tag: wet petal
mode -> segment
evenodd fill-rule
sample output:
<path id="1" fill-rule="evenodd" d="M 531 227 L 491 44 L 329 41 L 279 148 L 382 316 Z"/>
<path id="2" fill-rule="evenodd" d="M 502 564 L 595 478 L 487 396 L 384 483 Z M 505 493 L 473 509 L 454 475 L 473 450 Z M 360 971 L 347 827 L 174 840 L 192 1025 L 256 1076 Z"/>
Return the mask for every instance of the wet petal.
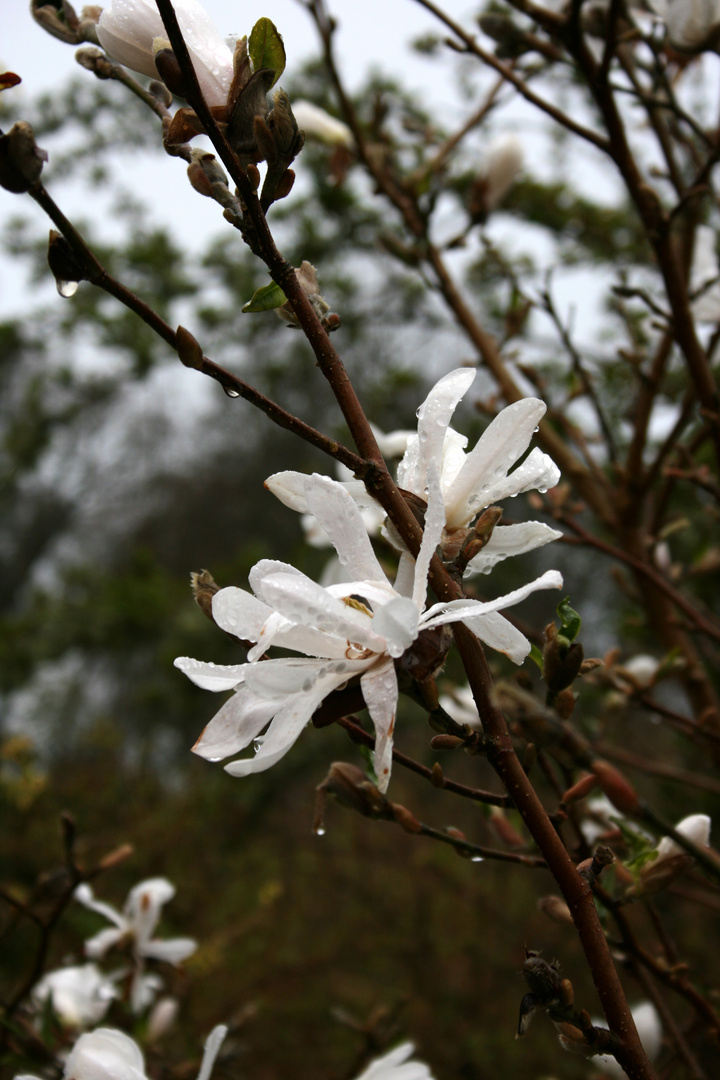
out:
<path id="1" fill-rule="evenodd" d="M 217 665 L 211 662 L 203 662 L 187 657 L 179 657 L 174 661 L 174 665 L 191 679 L 198 687 L 217 692 L 226 691 L 234 688 L 244 679 L 245 664 L 233 665 Z"/>
<path id="2" fill-rule="evenodd" d="M 549 588 L 562 588 L 563 580 L 561 574 L 554 570 L 549 570 L 533 581 L 495 600 L 487 602 L 463 599 L 434 605 L 423 614 L 421 624 L 424 629 L 457 621 L 462 621 L 469 625 L 467 620 L 512 606 L 520 602 L 536 591 Z"/>
<path id="3" fill-rule="evenodd" d="M 293 623 L 323 631 L 341 641 L 359 643 L 376 651 L 383 651 L 385 641 L 373 630 L 373 618 L 335 597 L 329 591 L 307 578 L 278 573 L 266 578 L 263 584 L 263 593 L 273 607 Z"/>
<path id="4" fill-rule="evenodd" d="M 398 481 L 400 485 L 420 495 L 424 494 L 427 482 L 427 466 L 430 459 L 440 463 L 446 433 L 450 419 L 457 405 L 469 388 L 476 376 L 476 369 L 462 368 L 451 372 L 440 380 L 432 389 L 418 411 L 418 429 L 417 442 L 412 440 L 398 469 Z"/>
<path id="5" fill-rule="evenodd" d="M 375 630 L 384 640 L 384 647 L 378 651 L 387 651 L 393 658 L 398 658 L 410 647 L 417 637 L 419 629 L 419 614 L 418 609 L 414 601 L 407 597 L 395 597 L 377 610 L 373 622 Z"/>
<path id="6" fill-rule="evenodd" d="M 447 528 L 458 528 L 466 524 L 474 514 L 499 496 L 486 497 L 486 493 L 491 489 L 498 479 L 505 477 L 511 467 L 526 450 L 536 427 L 546 410 L 545 404 L 537 398 L 527 398 L 509 405 L 494 419 L 468 455 L 463 466 L 450 487 L 446 492 Z"/>
<path id="7" fill-rule="evenodd" d="M 427 473 L 427 483 L 428 501 L 422 541 L 417 560 L 413 588 L 413 601 L 419 613 L 424 609 L 427 593 L 427 584 L 430 562 L 441 539 L 445 523 L 445 508 L 437 462 L 431 459 L 428 464 Z"/>
<path id="8" fill-rule="evenodd" d="M 487 573 L 500 562 L 509 557 L 524 554 L 562 537 L 563 533 L 541 522 L 529 521 L 507 526 L 496 526 L 487 545 L 468 565 L 467 574 Z"/>
<path id="9" fill-rule="evenodd" d="M 360 580 L 383 580 L 385 576 L 379 564 L 366 530 L 364 521 L 357 506 L 342 484 L 317 474 L 306 478 L 305 487 L 308 507 L 328 534 L 342 564 L 352 576 Z"/>
<path id="10" fill-rule="evenodd" d="M 374 725 L 376 738 L 373 762 L 379 790 L 384 793 L 387 789 L 391 773 L 393 737 L 398 698 L 398 686 L 394 665 L 391 660 L 369 669 L 361 677 L 361 687 L 364 699 Z"/>
<path id="11" fill-rule="evenodd" d="M 214 620 L 221 629 L 246 641 L 257 641 L 263 625 L 272 612 L 270 608 L 255 596 L 245 590 L 231 586 L 219 590 L 212 598 L 212 611 Z"/>
<path id="12" fill-rule="evenodd" d="M 277 708 L 277 703 L 262 699 L 253 694 L 242 685 L 233 696 L 219 711 L 206 727 L 192 749 L 194 753 L 210 761 L 219 761 L 241 751 L 259 734 L 272 718 Z"/>
<path id="13" fill-rule="evenodd" d="M 521 665 L 531 650 L 531 643 L 511 622 L 498 612 L 492 612 L 474 618 L 463 620 L 466 626 L 484 643 L 497 651 L 506 655 L 516 664 Z"/>

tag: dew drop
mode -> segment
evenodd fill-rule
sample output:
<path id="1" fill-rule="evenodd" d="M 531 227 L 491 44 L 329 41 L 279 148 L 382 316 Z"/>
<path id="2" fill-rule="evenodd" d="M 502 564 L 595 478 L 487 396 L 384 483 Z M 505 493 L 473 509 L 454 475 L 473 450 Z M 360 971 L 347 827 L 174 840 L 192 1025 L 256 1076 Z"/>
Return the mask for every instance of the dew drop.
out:
<path id="1" fill-rule="evenodd" d="M 77 292 L 79 285 L 77 281 L 67 281 L 57 280 L 56 284 L 59 295 L 64 298 L 70 298 Z"/>
<path id="2" fill-rule="evenodd" d="M 240 397 L 240 393 L 236 390 L 227 386 L 223 386 L 223 389 L 226 395 L 231 398 L 236 398 Z"/>
<path id="3" fill-rule="evenodd" d="M 479 855 L 472 855 L 470 861 L 475 863 L 479 863 L 484 861 L 484 857 Z"/>
<path id="4" fill-rule="evenodd" d="M 323 837 L 326 833 L 326 829 L 324 825 L 316 825 L 313 830 L 316 836 Z"/>

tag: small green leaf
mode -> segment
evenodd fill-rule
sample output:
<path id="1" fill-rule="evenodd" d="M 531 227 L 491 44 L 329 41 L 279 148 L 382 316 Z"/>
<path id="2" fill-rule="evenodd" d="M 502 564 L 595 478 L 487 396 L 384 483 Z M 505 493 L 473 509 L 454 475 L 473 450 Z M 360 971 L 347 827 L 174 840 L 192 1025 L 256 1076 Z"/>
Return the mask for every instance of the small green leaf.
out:
<path id="1" fill-rule="evenodd" d="M 371 783 L 377 786 L 378 780 L 374 767 L 373 751 L 368 747 L 361 744 L 358 748 L 364 761 L 366 774 Z"/>
<path id="2" fill-rule="evenodd" d="M 557 614 L 561 621 L 560 633 L 571 641 L 574 641 L 580 631 L 581 623 L 580 615 L 570 606 L 569 597 L 565 597 L 558 605 L 556 610 Z"/>
<path id="3" fill-rule="evenodd" d="M 242 313 L 253 313 L 276 309 L 280 307 L 285 303 L 287 298 L 281 288 L 274 281 L 256 290 L 250 301 L 245 304 L 242 308 Z"/>
<path id="4" fill-rule="evenodd" d="M 286 65 L 286 54 L 282 39 L 273 23 L 270 19 L 263 17 L 257 21 L 252 30 L 248 42 L 248 49 L 255 73 L 265 68 L 275 72 L 275 77 L 271 86 L 275 84 L 282 74 Z"/>
<path id="5" fill-rule="evenodd" d="M 535 662 L 541 672 L 544 670 L 544 664 L 542 651 L 535 645 L 532 645 L 529 655 L 530 659 Z"/>

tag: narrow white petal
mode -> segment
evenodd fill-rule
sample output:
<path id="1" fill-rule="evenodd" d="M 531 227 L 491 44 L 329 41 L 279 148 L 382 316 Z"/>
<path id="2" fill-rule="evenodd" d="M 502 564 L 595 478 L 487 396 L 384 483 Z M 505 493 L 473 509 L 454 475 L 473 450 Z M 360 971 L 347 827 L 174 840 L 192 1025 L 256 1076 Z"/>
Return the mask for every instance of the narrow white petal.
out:
<path id="1" fill-rule="evenodd" d="M 210 761 L 219 761 L 241 751 L 258 735 L 269 722 L 277 708 L 277 703 L 258 698 L 242 685 L 235 694 L 229 699 L 205 728 L 200 737 L 192 749 L 194 753 Z"/>
<path id="2" fill-rule="evenodd" d="M 122 928 L 109 928 L 101 931 L 89 939 L 85 941 L 84 946 L 85 955 L 91 959 L 100 959 L 122 939 L 129 929 L 126 923 Z"/>
<path id="3" fill-rule="evenodd" d="M 412 597 L 412 595 L 415 578 L 415 561 L 408 551 L 403 551 L 400 556 L 396 578 L 394 586 L 394 590 L 402 596 Z"/>
<path id="4" fill-rule="evenodd" d="M 508 557 L 524 554 L 562 537 L 563 533 L 539 521 L 529 521 L 507 526 L 497 526 L 485 548 L 468 564 L 467 574 L 487 573 L 496 565 Z"/>
<path id="5" fill-rule="evenodd" d="M 440 462 L 447 428 L 457 405 L 469 388 L 476 376 L 476 369 L 462 368 L 451 372 L 440 380 L 432 389 L 418 411 L 418 442 L 410 457 L 406 456 L 398 468 L 398 482 L 404 487 L 422 496 L 427 485 L 427 465 L 430 460 Z"/>
<path id="6" fill-rule="evenodd" d="M 290 470 L 274 473 L 264 481 L 264 486 L 286 506 L 302 514 L 309 513 L 305 491 L 305 482 L 308 474 Z"/>
<path id="7" fill-rule="evenodd" d="M 368 660 L 354 661 L 346 659 L 336 660 L 327 660 L 290 657 L 266 661 L 253 666 L 248 670 L 246 682 L 249 691 L 268 702 L 282 703 L 288 696 L 310 692 L 317 683 L 327 678 L 342 683 L 367 666 Z"/>
<path id="8" fill-rule="evenodd" d="M 228 1027 L 224 1025 L 217 1025 L 211 1032 L 206 1041 L 200 1070 L 198 1075 L 197 1080 L 209 1080 L 214 1064 L 221 1046 L 228 1032 Z"/>
<path id="9" fill-rule="evenodd" d="M 560 478 L 560 470 L 550 457 L 537 448 L 532 451 L 521 465 L 505 478 L 499 480 L 482 493 L 482 506 L 486 506 L 517 495 L 529 490 L 537 490 L 544 492 L 555 486 Z M 468 520 L 482 507 L 472 505 L 474 496 L 470 498 L 468 505 Z"/>
<path id="10" fill-rule="evenodd" d="M 174 661 L 174 665 L 192 680 L 198 686 L 204 689 L 219 692 L 233 689 L 244 679 L 245 664 L 233 665 L 217 665 L 211 662 L 203 662 L 187 657 L 179 657 Z"/>
<path id="11" fill-rule="evenodd" d="M 263 583 L 263 593 L 273 607 L 293 623 L 320 630 L 342 641 L 356 642 L 380 652 L 384 650 L 384 642 L 373 629 L 373 620 L 370 616 L 335 597 L 329 591 L 307 578 L 278 573 L 267 577 Z"/>
<path id="12" fill-rule="evenodd" d="M 212 598 L 212 612 L 214 620 L 221 629 L 246 641 L 257 641 L 261 630 L 272 610 L 258 598 L 245 590 L 231 586 L 219 590 Z"/>
<path id="13" fill-rule="evenodd" d="M 263 594 L 264 582 L 267 577 L 277 573 L 290 574 L 309 581 L 302 572 L 290 564 L 278 560 L 262 559 L 251 568 L 248 577 L 249 583 L 254 592 L 263 602 L 267 602 Z M 273 605 L 269 603 L 269 610 L 274 610 Z"/>
<path id="14" fill-rule="evenodd" d="M 360 580 L 381 580 L 384 576 L 367 533 L 364 521 L 357 506 L 343 485 L 319 474 L 314 474 L 306 479 L 305 486 L 308 507 L 328 534 L 342 564 L 352 576 Z"/>
<path id="15" fill-rule="evenodd" d="M 108 904 L 95 898 L 93 891 L 90 885 L 85 882 L 77 886 L 73 895 L 75 899 L 89 909 L 103 916 L 124 932 L 126 928 L 127 924 L 124 918 L 115 908 Z"/>
<path id="16" fill-rule="evenodd" d="M 419 629 L 419 613 L 415 602 L 409 598 L 399 596 L 392 599 L 377 610 L 373 622 L 375 630 L 385 639 L 385 648 L 391 657 L 398 658 L 407 650 L 417 637 Z"/>
<path id="17" fill-rule="evenodd" d="M 412 598 L 419 613 L 424 609 L 427 592 L 427 584 L 430 562 L 441 539 L 445 523 L 445 508 L 437 462 L 431 459 L 428 463 L 427 472 L 427 487 L 428 497 L 423 536 L 416 564 Z"/>
<path id="18" fill-rule="evenodd" d="M 491 498 L 487 495 L 499 479 L 505 477 L 511 467 L 526 450 L 536 427 L 546 410 L 545 404 L 537 398 L 527 398 L 510 405 L 494 418 L 473 449 L 467 456 L 464 464 L 451 486 L 446 492 L 446 505 L 448 517 L 448 528 L 458 528 L 468 523 L 471 517 L 498 496 Z"/>
<path id="19" fill-rule="evenodd" d="M 124 914 L 132 926 L 136 940 L 135 948 L 138 955 L 143 955 L 143 947 L 151 938 L 160 917 L 162 908 L 176 893 L 174 885 L 165 878 L 153 878 L 140 883 L 131 890 L 124 907 Z"/>
<path id="20" fill-rule="evenodd" d="M 531 650 L 531 642 L 499 612 L 492 612 L 477 617 L 463 620 L 465 624 L 480 640 L 493 649 L 506 655 L 516 664 L 521 665 Z"/>
<path id="21" fill-rule="evenodd" d="M 538 578 L 522 587 L 492 601 L 486 602 L 462 599 L 445 603 L 438 603 L 424 613 L 421 622 L 424 629 L 460 620 L 465 622 L 469 619 L 507 608 L 520 602 L 536 591 L 549 588 L 562 588 L 563 582 L 561 574 L 554 570 L 549 570 Z"/>
<path id="22" fill-rule="evenodd" d="M 318 678 L 308 692 L 294 694 L 277 712 L 253 758 L 236 760 L 225 766 L 225 770 L 233 776 L 240 777 L 263 771 L 271 767 L 287 753 L 299 736 L 324 698 L 345 681 L 346 676 L 341 673 L 330 673 Z"/>
<path id="23" fill-rule="evenodd" d="M 398 686 L 394 665 L 391 660 L 369 669 L 361 677 L 361 687 L 364 700 L 374 724 L 376 738 L 373 762 L 378 781 L 378 788 L 382 793 L 387 790 L 391 772 L 393 739 L 398 697 Z"/>
<path id="24" fill-rule="evenodd" d="M 144 944 L 141 955 L 147 958 L 161 960 L 177 966 L 194 953 L 197 948 L 197 942 L 189 938 L 176 938 L 165 940 L 150 940 Z"/>

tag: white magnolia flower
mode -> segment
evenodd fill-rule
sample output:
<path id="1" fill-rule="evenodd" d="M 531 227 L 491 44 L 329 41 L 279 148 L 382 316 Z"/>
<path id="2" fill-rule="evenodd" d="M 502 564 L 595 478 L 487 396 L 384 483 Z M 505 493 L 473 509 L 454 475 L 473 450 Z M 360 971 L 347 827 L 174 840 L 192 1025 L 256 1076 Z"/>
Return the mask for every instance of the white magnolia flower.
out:
<path id="1" fill-rule="evenodd" d="M 430 1069 L 425 1063 L 408 1060 L 414 1050 L 414 1045 L 410 1042 L 406 1042 L 379 1058 L 374 1059 L 368 1067 L 356 1080 L 432 1080 L 432 1075 Z"/>
<path id="2" fill-rule="evenodd" d="M 683 819 L 675 826 L 675 830 L 698 847 L 708 847 L 710 840 L 711 820 L 709 816 L 704 814 L 694 814 Z M 652 864 L 656 867 L 661 862 L 674 856 L 687 854 L 684 849 L 674 840 L 670 837 L 663 837 L 657 847 L 657 857 Z"/>
<path id="3" fill-rule="evenodd" d="M 535 448 L 511 474 L 510 469 L 527 448 L 546 407 L 538 398 L 527 398 L 511 404 L 493 420 L 472 450 L 466 454 L 467 439 L 448 426 L 456 407 L 475 379 L 476 369 L 461 368 L 449 373 L 436 384 L 418 411 L 418 431 L 409 438 L 406 451 L 397 469 L 398 485 L 423 499 L 427 498 L 428 474 L 431 462 L 439 463 L 445 518 L 442 541 L 448 543 L 473 521 L 483 509 L 506 498 L 534 489 L 545 491 L 557 484 L 561 473 L 550 457 Z M 489 573 L 496 564 L 511 556 L 526 553 L 560 537 L 562 533 L 541 522 L 531 521 L 507 526 L 496 526 L 488 543 L 468 565 L 468 573 Z M 288 471 L 270 476 L 265 484 L 284 504 L 306 515 L 308 508 L 304 495 L 304 474 Z M 350 480 L 342 484 L 362 510 L 377 508 L 377 503 L 367 492 L 361 480 Z"/>
<path id="4" fill-rule="evenodd" d="M 649 1000 L 633 1006 L 631 1010 L 642 1046 L 651 1063 L 658 1059 L 662 1046 L 662 1027 L 659 1015 L 654 1005 Z M 591 1060 L 593 1067 L 597 1068 L 606 1076 L 623 1080 L 627 1075 L 613 1056 L 609 1055 L 595 1055 Z M 601 1020 L 592 1020 L 594 1025 L 603 1027 L 605 1022 Z"/>
<path id="5" fill-rule="evenodd" d="M 151 1003 L 162 983 L 157 976 L 143 974 L 144 959 L 161 960 L 177 966 L 197 949 L 197 941 L 187 938 L 160 940 L 152 937 L 160 917 L 162 907 L 175 895 L 175 887 L 164 878 L 153 878 L 140 883 L 131 890 L 121 913 L 110 905 L 96 899 L 90 886 L 85 882 L 75 889 L 75 898 L 85 906 L 103 916 L 114 925 L 100 932 L 85 942 L 85 954 L 94 959 L 101 958 L 111 949 L 122 942 L 130 943 L 137 967 L 134 973 L 131 995 L 131 1006 L 135 1012 L 141 1011 Z"/>
<path id="6" fill-rule="evenodd" d="M 407 552 L 402 555 L 395 584 L 391 585 L 377 560 L 356 503 L 343 485 L 322 475 L 301 476 L 303 504 L 327 532 L 351 581 L 323 588 L 289 564 L 264 559 L 250 571 L 249 581 L 255 595 L 238 588 L 224 588 L 213 596 L 213 616 L 218 626 L 239 638 L 257 643 L 248 653 L 248 663 L 225 667 L 181 657 L 174 662 L 199 686 L 214 691 L 236 690 L 203 732 L 193 751 L 210 760 L 220 761 L 256 742 L 256 756 L 231 762 L 224 767 L 231 775 L 243 776 L 270 768 L 289 750 L 326 696 L 357 678 L 376 731 L 374 763 L 380 789 L 385 791 L 389 782 L 398 691 L 394 662 L 410 647 L 422 630 L 462 620 L 479 638 L 520 663 L 530 649 L 529 643 L 499 612 L 541 588 L 561 587 L 562 577 L 554 571 L 504 597 L 488 603 L 464 599 L 425 608 L 428 568 L 445 523 L 437 471 L 431 467 L 428 474 L 428 506 L 423 540 L 416 564 Z M 273 644 L 304 655 L 257 662 Z"/>
<path id="7" fill-rule="evenodd" d="M 103 1019 L 112 999 L 117 996 L 116 988 L 93 962 L 83 965 L 66 967 L 47 973 L 32 990 L 32 1000 L 37 1007 L 42 1007 L 50 997 L 53 1009 L 63 1026 L 85 1028 L 98 1023 Z"/>
<path id="8" fill-rule="evenodd" d="M 482 725 L 470 686 L 466 684 L 462 686 L 453 686 L 450 693 L 441 695 L 439 699 L 440 706 L 454 719 L 460 724 L 464 724 L 481 731 Z"/>
<path id="9" fill-rule="evenodd" d="M 135 71 L 154 79 L 160 78 L 154 62 L 154 43 L 167 43 L 165 28 L 155 3 L 151 0 L 112 0 L 103 10 L 97 26 L 97 36 L 101 45 L 113 59 Z M 233 54 L 198 0 L 175 0 L 174 7 L 203 94 L 209 106 L 222 106 L 226 103 L 233 75 Z"/>
<path id="10" fill-rule="evenodd" d="M 143 1054 L 137 1043 L 123 1032 L 109 1028 L 100 1028 L 82 1035 L 75 1044 L 66 1061 L 63 1075 L 66 1080 L 147 1080 Z M 201 1066 L 197 1080 L 208 1080 L 221 1045 L 228 1029 L 220 1024 L 210 1034 L 206 1042 Z M 17 1076 L 14 1080 L 39 1080 L 31 1076 Z"/>
<path id="11" fill-rule="evenodd" d="M 522 143 L 517 136 L 509 135 L 495 139 L 488 149 L 483 165 L 483 174 L 485 182 L 484 195 L 485 206 L 488 212 L 496 208 L 516 179 L 523 166 L 524 154 Z"/>
<path id="12" fill-rule="evenodd" d="M 720 25 L 720 5 L 717 0 L 651 0 L 651 6 L 665 24 L 670 42 L 679 49 L 694 50 L 703 45 L 712 30 Z"/>
<path id="13" fill-rule="evenodd" d="M 343 146 L 350 147 L 354 144 L 351 129 L 344 123 L 330 114 L 320 107 L 304 99 L 292 103 L 292 110 L 299 128 L 309 138 L 314 139 L 331 146 Z"/>
<path id="14" fill-rule="evenodd" d="M 693 258 L 690 279 L 690 293 L 697 296 L 691 305 L 694 316 L 700 322 L 717 323 L 720 319 L 720 268 L 716 250 L 717 234 L 715 229 L 702 224 L 695 231 Z"/>

